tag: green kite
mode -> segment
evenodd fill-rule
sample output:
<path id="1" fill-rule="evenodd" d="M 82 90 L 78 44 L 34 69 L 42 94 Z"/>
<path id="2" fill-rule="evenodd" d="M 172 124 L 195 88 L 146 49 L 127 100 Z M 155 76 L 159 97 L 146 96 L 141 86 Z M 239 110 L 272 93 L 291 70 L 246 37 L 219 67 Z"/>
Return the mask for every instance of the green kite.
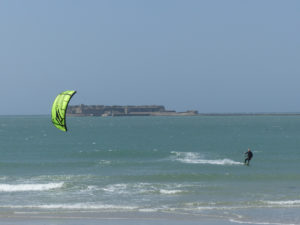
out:
<path id="1" fill-rule="evenodd" d="M 58 95 L 54 101 L 52 108 L 52 112 L 51 115 L 52 119 L 52 123 L 59 129 L 63 131 L 67 131 L 66 122 L 66 112 L 68 105 L 69 102 L 72 97 L 76 92 L 77 91 L 64 91 Z"/>

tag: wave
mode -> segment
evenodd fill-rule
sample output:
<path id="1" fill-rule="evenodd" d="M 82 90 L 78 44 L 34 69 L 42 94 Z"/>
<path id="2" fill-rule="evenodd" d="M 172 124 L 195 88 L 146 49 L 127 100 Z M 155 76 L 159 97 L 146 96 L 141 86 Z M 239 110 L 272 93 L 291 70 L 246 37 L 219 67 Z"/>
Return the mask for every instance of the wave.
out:
<path id="1" fill-rule="evenodd" d="M 108 185 L 100 189 L 103 191 L 107 194 L 111 194 L 115 195 L 117 194 L 121 195 L 140 194 L 156 194 L 167 195 L 178 194 L 183 193 L 189 191 L 185 188 L 189 188 L 190 186 L 179 184 L 173 184 L 151 183 L 135 183 L 129 184 L 122 183 L 118 184 L 114 184 Z"/>
<path id="2" fill-rule="evenodd" d="M 112 162 L 108 160 L 101 160 L 97 163 L 100 165 L 110 165 Z"/>
<path id="3" fill-rule="evenodd" d="M 272 222 L 261 222 L 247 221 L 243 221 L 235 219 L 229 219 L 230 222 L 242 224 L 250 224 L 254 225 L 252 224 L 263 225 L 297 225 L 293 223 L 293 224 L 280 223 Z"/>
<path id="4" fill-rule="evenodd" d="M 193 164 L 202 164 L 221 165 L 243 165 L 243 163 L 239 162 L 230 159 L 224 158 L 226 159 L 203 159 L 203 157 L 201 157 L 199 153 L 191 152 L 179 152 L 173 151 L 170 153 L 175 154 L 174 160 L 179 161 L 184 163 Z"/>
<path id="5" fill-rule="evenodd" d="M 182 190 L 169 190 L 161 189 L 158 191 L 162 194 L 177 194 L 183 192 Z"/>
<path id="6" fill-rule="evenodd" d="M 75 203 L 73 204 L 51 204 L 31 205 L 1 205 L 0 208 L 4 208 L 21 209 L 52 209 L 81 210 L 91 210 L 95 209 L 112 210 L 135 210 L 139 208 L 135 206 L 130 206 L 102 204 L 86 203 Z"/>
<path id="7" fill-rule="evenodd" d="M 127 194 L 129 193 L 127 189 L 128 187 L 128 185 L 126 184 L 111 184 L 113 185 L 109 185 L 101 189 L 104 191 L 109 193 L 122 194 Z"/>
<path id="8" fill-rule="evenodd" d="M 261 201 L 264 203 L 268 205 L 274 206 L 278 206 L 293 207 L 299 207 L 300 205 L 300 200 L 289 200 L 285 201 Z"/>
<path id="9" fill-rule="evenodd" d="M 13 184 L 15 185 L 9 184 L 0 184 L 0 192 L 15 192 L 34 191 L 45 191 L 60 188 L 62 187 L 64 183 L 62 182 L 58 183 L 54 183 L 42 184 Z"/>
<path id="10" fill-rule="evenodd" d="M 299 208 L 300 206 L 300 200 L 291 200 L 289 201 L 258 201 L 248 202 L 237 204 L 233 203 L 233 201 L 230 205 L 228 202 L 195 202 L 185 203 L 185 210 L 197 210 L 201 211 L 220 210 L 227 210 L 225 211 L 232 210 L 238 210 L 248 209 L 250 210 L 255 209 L 259 209 L 280 208 Z"/>

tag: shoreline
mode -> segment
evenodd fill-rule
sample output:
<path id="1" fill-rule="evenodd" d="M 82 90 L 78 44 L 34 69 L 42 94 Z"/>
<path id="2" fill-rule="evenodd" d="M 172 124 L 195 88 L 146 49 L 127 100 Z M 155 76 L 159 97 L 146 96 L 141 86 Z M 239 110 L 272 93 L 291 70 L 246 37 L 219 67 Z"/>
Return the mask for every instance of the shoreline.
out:
<path id="1" fill-rule="evenodd" d="M 0 225 L 58 225 L 97 225 L 101 224 L 106 225 L 197 225 L 201 224 L 214 225 L 227 225 L 240 224 L 234 222 L 218 220 L 204 220 L 190 221 L 182 220 L 184 221 L 172 220 L 159 220 L 161 219 L 148 220 L 120 219 L 107 218 L 97 219 L 90 218 L 84 219 L 61 219 L 39 218 L 13 218 L 5 219 L 1 218 Z M 252 224 L 251 222 L 246 224 Z"/>
<path id="2" fill-rule="evenodd" d="M 196 225 L 200 224 L 219 225 L 231 225 L 239 223 L 237 222 L 233 222 L 228 218 L 222 217 L 218 218 L 206 215 L 193 215 L 165 213 L 152 213 L 130 212 L 56 212 L 15 212 L 7 214 L 0 213 L 0 225 L 33 225 L 37 224 L 50 225 L 54 224 L 57 225 L 86 225 L 84 224 L 95 225 L 101 224 L 110 225 Z"/>
<path id="3" fill-rule="evenodd" d="M 220 215 L 216 214 L 209 214 L 203 213 L 199 214 L 180 212 L 148 212 L 126 211 L 82 211 L 72 210 L 68 211 L 50 210 L 29 210 L 23 209 L 14 210 L 2 208 L 0 211 L 0 225 L 80 225 L 96 225 L 100 224 L 107 225 L 197 225 L 201 224 L 214 225 L 234 225 L 241 224 L 258 225 L 265 224 L 288 225 L 294 225 L 299 224 L 297 218 L 292 216 L 296 216 L 299 209 L 295 208 L 288 212 L 286 208 L 278 208 L 268 209 L 264 212 L 270 216 L 256 218 L 256 213 L 248 215 L 232 213 Z M 279 215 L 277 214 L 288 213 L 293 217 L 286 220 L 282 218 L 275 218 L 271 215 Z M 258 207 L 254 211 L 261 211 L 262 209 Z"/>
<path id="4" fill-rule="evenodd" d="M 55 211 L 13 211 L 15 212 L 10 211 L 2 212 L 0 210 L 0 225 L 75 225 L 96 225 L 100 224 L 107 225 L 197 225 L 201 224 L 214 225 L 234 225 L 241 224 L 258 225 L 265 224 L 288 225 L 296 225 L 295 221 L 274 221 L 271 217 L 271 220 L 264 220 L 264 219 L 256 221 L 250 217 L 237 215 L 233 217 L 224 215 L 194 214 L 179 213 L 157 212 L 156 213 L 150 212 L 107 212 L 91 211 L 87 212 L 81 211 L 71 211 L 67 212 Z"/>

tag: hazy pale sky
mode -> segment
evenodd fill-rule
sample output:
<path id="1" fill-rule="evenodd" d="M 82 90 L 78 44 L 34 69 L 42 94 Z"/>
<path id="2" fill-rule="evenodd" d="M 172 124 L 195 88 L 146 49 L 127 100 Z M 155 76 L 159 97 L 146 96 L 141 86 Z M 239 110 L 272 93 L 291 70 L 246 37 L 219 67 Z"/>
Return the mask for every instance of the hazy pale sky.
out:
<path id="1" fill-rule="evenodd" d="M 178 111 L 193 109 L 204 112 L 300 112 L 300 0 L 254 0 L 250 1 L 232 0 L 125 0 L 25 0 L 0 0 L 0 114 L 50 114 L 52 103 L 58 93 L 67 90 L 78 91 L 69 104 L 134 105 L 159 104 Z"/>

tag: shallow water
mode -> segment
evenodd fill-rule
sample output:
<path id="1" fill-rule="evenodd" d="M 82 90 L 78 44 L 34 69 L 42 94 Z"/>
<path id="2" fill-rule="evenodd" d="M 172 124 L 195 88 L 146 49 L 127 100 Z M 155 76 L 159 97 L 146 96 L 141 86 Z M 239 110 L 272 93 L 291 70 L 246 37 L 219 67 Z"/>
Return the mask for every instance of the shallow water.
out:
<path id="1" fill-rule="evenodd" d="M 19 213 L 87 212 L 122 212 L 165 213 L 204 216 L 227 219 L 234 222 L 266 224 L 270 223 L 285 224 L 299 224 L 300 192 L 299 156 L 300 136 L 300 116 L 233 116 L 165 117 L 109 117 L 105 118 L 89 117 L 68 117 L 67 122 L 69 130 L 66 134 L 53 127 L 48 116 L 27 116 L 9 117 L 1 116 L 0 121 L 0 214 Z M 249 167 L 243 165 L 244 155 L 249 146 L 255 154 Z"/>

